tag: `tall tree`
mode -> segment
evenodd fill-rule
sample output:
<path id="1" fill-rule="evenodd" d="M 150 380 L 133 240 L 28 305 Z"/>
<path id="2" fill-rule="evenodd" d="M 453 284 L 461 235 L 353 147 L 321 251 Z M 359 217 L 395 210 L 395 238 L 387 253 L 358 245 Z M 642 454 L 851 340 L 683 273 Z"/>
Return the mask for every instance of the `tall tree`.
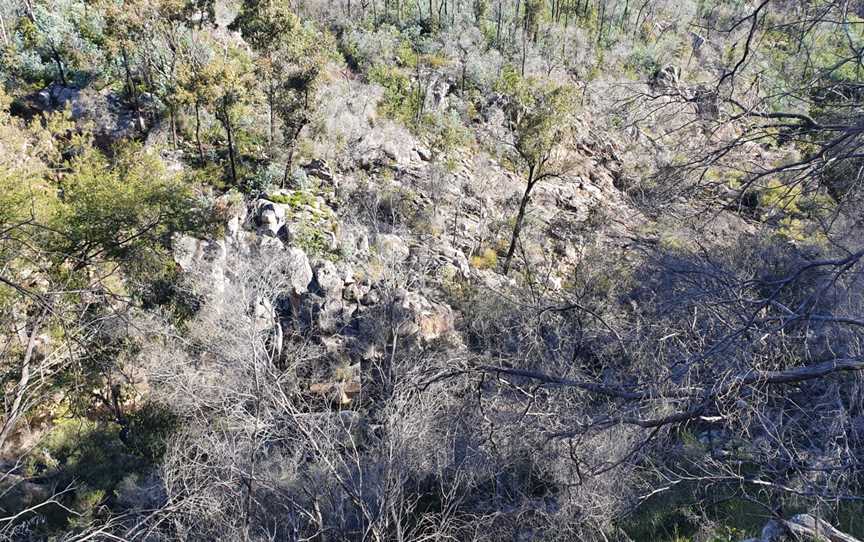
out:
<path id="1" fill-rule="evenodd" d="M 211 45 L 213 50 L 204 63 L 196 63 L 189 67 L 190 71 L 185 78 L 187 88 L 191 90 L 191 98 L 196 107 L 200 104 L 206 105 L 215 115 L 225 132 L 230 178 L 234 186 L 239 186 L 238 169 L 239 154 L 237 135 L 237 127 L 241 118 L 247 113 L 250 106 L 258 101 L 258 82 L 256 77 L 253 57 L 241 46 L 232 42 L 224 43 L 216 42 Z"/>
<path id="2" fill-rule="evenodd" d="M 310 23 L 302 23 L 290 8 L 286 0 L 245 0 L 237 19 L 232 24 L 232 28 L 240 30 L 244 37 L 258 53 L 255 69 L 262 81 L 263 91 L 267 98 L 270 119 L 269 138 L 271 146 L 274 139 L 275 117 L 279 118 L 284 143 L 286 147 L 283 185 L 290 174 L 297 140 L 302 130 L 309 122 L 315 107 L 314 92 L 320 75 L 326 63 L 335 54 L 335 45 L 330 37 L 317 29 Z"/>
<path id="3" fill-rule="evenodd" d="M 520 202 L 503 268 L 504 275 L 509 272 L 523 225 L 529 201 L 533 190 L 543 180 L 564 175 L 572 166 L 566 144 L 571 125 L 568 117 L 574 110 L 574 98 L 572 88 L 556 85 L 534 78 L 524 79 L 511 70 L 504 74 L 502 85 L 508 96 L 507 119 L 510 133 L 505 144 L 506 156 L 513 168 L 523 174 L 526 184 Z"/>

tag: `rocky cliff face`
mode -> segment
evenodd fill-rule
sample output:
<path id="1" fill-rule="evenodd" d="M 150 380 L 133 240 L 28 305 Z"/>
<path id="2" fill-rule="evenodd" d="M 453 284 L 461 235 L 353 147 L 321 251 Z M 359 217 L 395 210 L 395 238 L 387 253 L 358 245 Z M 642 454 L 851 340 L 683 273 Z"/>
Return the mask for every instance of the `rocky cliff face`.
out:
<path id="1" fill-rule="evenodd" d="M 423 349 L 443 346 L 457 353 L 465 351 L 462 316 L 451 305 L 454 286 L 503 294 L 517 283 L 496 270 L 496 255 L 506 243 L 525 182 L 484 151 L 461 151 L 445 167 L 431 158 L 430 151 L 404 128 L 376 118 L 368 93 L 351 82 L 337 82 L 342 91 L 328 90 L 341 98 L 341 123 L 328 125 L 331 132 L 350 136 L 350 161 L 315 158 L 301 165 L 292 177 L 291 186 L 262 193 L 251 199 L 223 195 L 216 206 L 226 210 L 223 236 L 211 239 L 179 238 L 173 240 L 176 264 L 195 281 L 195 289 L 218 305 L 220 297 L 246 280 L 236 269 L 266 265 L 278 258 L 288 287 L 278 302 L 259 300 L 245 317 L 253 317 L 281 348 L 287 335 L 299 334 L 311 338 L 329 353 L 330 365 L 320 368 L 304 385 L 311 391 L 347 406 L 358 395 L 365 366 L 383 358 L 396 340 L 401 348 Z M 627 204 L 615 186 L 614 150 L 601 148 L 587 140 L 573 151 L 576 165 L 566 176 L 551 178 L 534 190 L 519 255 L 529 270 L 521 279 L 544 291 L 555 292 L 581 262 L 587 247 L 602 241 L 610 254 L 625 251 L 627 233 L 643 220 Z M 326 148 L 316 147 L 326 157 Z"/>

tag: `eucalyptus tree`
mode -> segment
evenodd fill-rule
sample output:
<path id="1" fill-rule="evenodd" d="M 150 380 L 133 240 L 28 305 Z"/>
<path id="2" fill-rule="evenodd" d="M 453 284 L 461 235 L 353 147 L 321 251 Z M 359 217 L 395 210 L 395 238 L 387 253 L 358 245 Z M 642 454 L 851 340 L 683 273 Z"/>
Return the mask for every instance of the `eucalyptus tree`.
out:
<path id="1" fill-rule="evenodd" d="M 506 115 L 508 134 L 501 141 L 505 150 L 505 158 L 513 168 L 524 176 L 525 188 L 521 198 L 503 268 L 504 275 L 509 271 L 523 225 L 532 192 L 539 183 L 546 179 L 563 176 L 573 167 L 572 156 L 567 144 L 573 126 L 568 118 L 575 110 L 573 88 L 560 86 L 538 79 L 530 78 L 526 79 L 509 70 L 502 79 L 501 85 L 507 96 Z"/>
<path id="2" fill-rule="evenodd" d="M 28 123 L 9 115 L 9 99 L 0 92 L 0 131 L 3 142 L 0 208 L 0 349 L 3 353 L 0 371 L 4 407 L 0 425 L 0 449 L 7 449 L 22 419 L 52 405 L 59 395 L 68 405 L 91 402 L 90 386 L 99 380 L 97 372 L 104 367 L 91 365 L 108 322 L 122 321 L 124 312 L 145 297 L 148 283 L 164 269 L 167 248 L 164 240 L 174 232 L 195 229 L 198 205 L 185 185 L 166 171 L 160 159 L 133 143 L 120 145 L 110 160 L 97 150 L 89 133 L 78 131 L 66 112 L 56 112 Z"/>
<path id="3" fill-rule="evenodd" d="M 40 0 L 27 0 L 19 3 L 8 21 L 4 20 L 5 48 L 4 68 L 19 78 L 15 83 L 30 82 L 55 82 L 65 86 L 81 85 L 91 78 L 98 77 L 104 60 L 100 45 L 105 22 L 100 12 L 92 12 L 85 1 L 77 0 L 59 0 L 55 2 Z"/>
<path id="4" fill-rule="evenodd" d="M 303 128 L 310 122 L 315 109 L 314 93 L 320 76 L 327 62 L 336 55 L 335 43 L 327 32 L 318 29 L 310 22 L 302 22 L 292 10 L 288 1 L 279 0 L 245 0 L 238 16 L 232 24 L 232 28 L 240 30 L 246 40 L 259 53 L 255 63 L 257 73 L 262 77 L 269 110 L 269 143 L 273 146 L 276 116 L 279 120 L 286 152 L 286 163 L 283 184 L 289 176 L 297 141 Z"/>
<path id="5" fill-rule="evenodd" d="M 238 162 L 241 149 L 238 149 L 238 126 L 242 120 L 252 115 L 256 105 L 260 103 L 259 85 L 256 75 L 254 55 L 242 44 L 227 36 L 199 35 L 189 45 L 184 55 L 177 63 L 177 80 L 176 101 L 193 108 L 195 121 L 195 140 L 199 161 L 203 162 L 205 158 L 201 135 L 201 113 L 203 108 L 213 113 L 225 132 L 229 176 L 233 185 L 239 186 Z"/>

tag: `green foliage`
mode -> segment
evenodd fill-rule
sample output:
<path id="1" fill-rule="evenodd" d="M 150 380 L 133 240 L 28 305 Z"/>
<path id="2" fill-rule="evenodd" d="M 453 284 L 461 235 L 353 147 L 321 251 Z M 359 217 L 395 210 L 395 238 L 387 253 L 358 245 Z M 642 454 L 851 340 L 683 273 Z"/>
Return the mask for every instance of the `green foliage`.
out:
<path id="1" fill-rule="evenodd" d="M 311 255 L 322 257 L 330 256 L 331 258 L 336 255 L 331 254 L 329 238 L 326 232 L 317 227 L 310 227 L 302 225 L 295 232 L 294 243 L 305 252 Z"/>
<path id="2" fill-rule="evenodd" d="M 188 186 L 210 186 L 219 190 L 230 190 L 230 180 L 221 164 L 215 163 L 206 163 L 196 167 L 189 167 L 184 170 L 182 176 L 183 183 Z"/>
<path id="3" fill-rule="evenodd" d="M 508 99 L 507 110 L 508 118 L 513 135 L 515 153 L 511 153 L 510 160 L 514 168 L 530 171 L 534 177 L 541 175 L 544 169 L 553 158 L 553 151 L 560 146 L 570 125 L 567 118 L 575 112 L 575 92 L 572 86 L 559 85 L 537 78 L 522 78 L 513 67 L 505 68 L 495 88 L 506 95 Z"/>
<path id="4" fill-rule="evenodd" d="M 492 248 L 486 248 L 480 253 L 472 257 L 470 261 L 472 267 L 479 269 L 494 269 L 497 265 L 498 261 L 497 254 Z"/>
<path id="5" fill-rule="evenodd" d="M 127 416 L 127 425 L 123 429 L 125 436 L 125 443 L 129 449 L 139 456 L 151 463 L 157 463 L 165 453 L 168 438 L 178 429 L 181 420 L 166 406 L 152 402 L 147 402 L 141 408 Z"/>
<path id="6" fill-rule="evenodd" d="M 473 140 L 473 135 L 469 129 L 465 127 L 457 113 L 454 111 L 449 113 L 437 113 L 424 115 L 421 125 L 428 141 L 434 159 L 448 158 L 457 150 L 470 144 Z"/>
<path id="7" fill-rule="evenodd" d="M 203 217 L 197 214 L 202 208 L 189 189 L 175 176 L 168 174 L 158 156 L 144 150 L 139 143 L 121 145 L 110 160 L 91 148 L 69 162 L 70 172 L 62 180 L 62 198 L 52 222 L 55 230 L 61 233 L 53 243 L 62 254 L 74 254 L 80 265 L 105 259 L 124 263 L 130 271 L 150 268 L 157 264 L 171 232 L 191 230 L 202 225 Z"/>
<path id="8" fill-rule="evenodd" d="M 805 194 L 801 185 L 784 183 L 777 179 L 771 179 L 758 191 L 758 199 L 762 218 L 777 225 L 776 233 L 783 238 L 792 241 L 816 243 L 821 243 L 826 240 L 824 234 L 820 231 L 813 231 L 813 224 L 827 219 L 836 208 L 836 204 L 829 196 L 818 192 L 814 194 Z"/>
<path id="9" fill-rule="evenodd" d="M 52 460 L 64 477 L 80 480 L 89 487 L 95 489 L 111 489 L 129 470 L 137 469 L 142 465 L 140 461 L 128 455 L 124 446 L 119 437 L 120 427 L 115 424 L 102 424 L 82 418 L 60 419 L 51 430 L 41 445 L 44 455 Z"/>
<path id="10" fill-rule="evenodd" d="M 664 62 L 659 56 L 656 48 L 642 44 L 638 44 L 631 49 L 630 53 L 624 60 L 624 71 L 628 78 L 634 80 L 643 80 L 661 68 Z"/>
<path id="11" fill-rule="evenodd" d="M 790 213 L 794 213 L 798 212 L 798 203 L 801 198 L 801 191 L 800 186 L 796 185 L 788 186 L 776 179 L 768 180 L 767 186 L 760 192 L 759 196 L 760 204 L 767 209 L 775 211 L 782 211 Z"/>
<path id="12" fill-rule="evenodd" d="M 412 124 L 416 114 L 421 105 L 419 95 L 412 90 L 412 84 L 410 79 L 399 67 L 376 64 L 369 71 L 368 76 L 369 80 L 382 86 L 385 92 L 379 105 L 379 112 L 385 116 L 399 120 L 405 124 Z"/>
<path id="13" fill-rule="evenodd" d="M 88 3 L 82 0 L 31 0 L 28 8 L 17 20 L 0 61 L 0 71 L 7 85 L 31 85 L 39 87 L 53 81 L 65 84 L 82 84 L 99 73 L 104 60 L 104 50 L 100 47 L 103 43 L 104 19 L 101 11 L 89 9 Z"/>
<path id="14" fill-rule="evenodd" d="M 74 483 L 74 491 L 64 499 L 67 505 L 78 514 L 72 514 L 61 508 L 50 508 L 46 518 L 47 522 L 42 528 L 46 531 L 74 529 L 85 525 L 98 514 L 99 510 L 120 482 L 129 474 L 145 472 L 148 465 L 144 460 L 129 453 L 120 438 L 120 427 L 112 423 L 102 423 L 79 417 L 65 417 L 55 420 L 54 425 L 39 444 L 38 453 L 31 455 L 28 468 L 32 474 L 51 477 L 61 488 Z"/>
<path id="15" fill-rule="evenodd" d="M 171 275 L 167 250 L 171 234 L 206 228 L 205 206 L 181 178 L 168 172 L 158 153 L 135 142 L 118 144 L 109 158 L 93 146 L 93 138 L 83 129 L 76 128 L 66 113 L 55 113 L 27 124 L 8 113 L 9 100 L 0 92 L 0 138 L 4 152 L 0 154 L 0 231 L 0 264 L 8 281 L 0 294 L 4 319 L 14 310 L 28 316 L 27 322 L 49 338 L 44 355 L 54 357 L 50 378 L 38 381 L 39 397 L 22 415 L 46 414 L 56 422 L 44 442 L 44 454 L 31 465 L 36 471 L 55 472 L 67 484 L 74 480 L 86 484 L 94 493 L 81 496 L 82 513 L 92 509 L 116 480 L 115 475 L 141 465 L 120 442 L 118 428 L 102 412 L 94 412 L 92 390 L 101 388 L 106 375 L 136 350 L 124 333 L 107 333 L 100 322 L 114 321 L 118 309 L 129 308 L 134 300 L 146 297 L 151 284 Z M 0 378 L 4 385 L 18 377 L 19 354 L 6 348 L 11 357 L 4 356 L 0 365 Z M 29 314 L 35 299 L 50 304 L 51 310 L 43 320 L 31 320 Z M 64 397 L 65 417 L 58 417 L 48 396 Z"/>
<path id="16" fill-rule="evenodd" d="M 286 168 L 290 167 L 297 141 L 303 128 L 309 123 L 315 107 L 314 95 L 322 72 L 326 63 L 337 57 L 336 46 L 329 33 L 320 31 L 311 23 L 303 24 L 285 3 L 256 0 L 245 0 L 239 15 L 232 24 L 232 28 L 240 30 L 249 42 L 259 53 L 255 61 L 256 72 L 263 81 L 262 89 L 271 110 L 280 120 L 283 139 L 287 147 Z"/>
<path id="17" fill-rule="evenodd" d="M 669 108 L 645 110 L 637 125 L 632 118 L 643 111 L 634 102 L 609 113 L 610 102 L 621 104 L 615 82 L 630 86 L 669 62 L 684 68 L 686 86 L 701 84 L 709 71 L 731 68 L 741 57 L 751 4 L 739 1 L 646 5 L 597 2 L 488 2 L 449 3 L 385 4 L 383 15 L 359 5 L 326 13 L 316 22 L 299 17 L 287 0 L 242 0 L 229 32 L 215 28 L 216 0 L 33 0 L 5 5 L 0 79 L 18 98 L 12 115 L 12 100 L 0 89 L 0 265 L 10 284 L 0 284 L 0 311 L 5 329 L 31 325 L 43 299 L 50 300 L 51 314 L 36 324 L 50 340 L 45 348 L 59 368 L 35 388 L 64 400 L 61 413 L 51 401 L 37 402 L 29 414 L 47 414 L 54 422 L 30 463 L 30 472 L 54 483 L 79 483 L 76 493 L 63 502 L 80 515 L 50 523 L 58 531 L 85 527 L 114 505 L 117 485 L 159 465 L 168 439 L 182 423 L 167 405 L 145 401 L 140 410 L 99 397 L 110 375 L 139 352 L 137 342 L 121 331 L 105 331 L 116 312 L 158 308 L 180 336 L 201 302 L 180 285 L 180 270 L 167 253 L 173 233 L 190 232 L 219 238 L 233 205 L 245 205 L 240 191 L 260 193 L 280 183 L 287 171 L 302 189 L 270 196 L 286 207 L 294 243 L 312 254 L 335 259 L 331 244 L 340 222 L 319 202 L 320 188 L 292 165 L 310 139 L 327 139 L 328 119 L 317 119 L 318 91 L 339 59 L 331 27 L 356 71 L 345 79 L 363 78 L 384 88 L 379 113 L 406 125 L 431 149 L 431 171 L 453 173 L 475 144 L 473 123 L 484 127 L 492 91 L 503 95 L 508 132 L 489 146 L 531 184 L 546 174 L 567 177 L 578 85 L 597 80 L 581 96 L 593 115 L 584 125 L 609 129 L 612 149 L 578 148 L 584 162 L 627 162 L 632 139 L 652 139 L 660 161 L 680 167 L 692 163 L 692 153 L 656 139 Z M 746 62 L 722 93 L 758 110 L 807 112 L 820 122 L 859 111 L 863 19 L 815 21 L 809 16 L 828 3 L 801 4 L 799 14 L 770 5 Z M 649 500 L 618 526 L 636 540 L 727 542 L 754 533 L 764 519 L 734 494 L 725 502 L 702 489 L 682 484 Z M 195 153 L 196 167 L 172 174 L 154 149 L 126 141 L 106 153 L 68 112 L 41 113 L 30 95 L 53 81 L 109 93 L 112 108 L 141 109 L 147 125 L 169 127 L 180 161 Z M 857 169 L 830 164 L 821 180 L 832 194 L 775 178 L 753 188 L 752 212 L 782 238 L 777 250 L 821 240 L 811 225 L 830 216 L 851 191 Z M 449 267 L 445 281 L 476 354 L 494 352 L 504 364 L 527 321 L 524 307 L 502 308 L 500 301 Z M 610 257 L 599 248 L 561 289 L 601 305 L 634 300 L 625 292 L 645 280 L 633 274 L 629 257 L 597 271 L 597 263 Z M 399 189 L 377 191 L 371 219 L 436 237 L 442 234 L 423 198 L 399 177 Z M 481 220 L 479 235 L 493 244 L 469 260 L 475 269 L 495 269 L 507 246 L 500 230 L 517 226 L 516 218 Z M 529 497 L 552 496 L 556 474 L 534 468 L 534 455 L 508 457 Z M 801 156 L 817 155 L 821 142 L 804 130 L 771 128 L 769 151 L 781 149 L 792 139 Z M 439 76 L 462 83 L 448 98 L 452 110 L 424 112 L 425 91 Z M 0 364 L 0 384 L 12 391 L 23 348 L 13 333 Z M 647 214 L 647 225 L 634 228 L 656 238 L 662 251 L 682 254 L 693 240 L 660 230 Z M 235 192 L 223 208 L 209 209 L 194 192 L 199 185 L 224 190 L 232 180 Z M 739 190 L 747 178 L 717 167 L 704 175 L 718 187 Z M 708 452 L 693 434 L 682 432 L 676 453 L 694 461 Z M 627 307 L 608 326 L 626 332 L 653 324 L 628 320 Z M 709 29 L 709 43 L 698 56 L 691 48 L 690 29 Z M 598 205 L 583 227 L 606 231 L 611 220 Z M 653 189 L 647 164 L 631 181 L 637 190 Z M 443 512 L 445 501 L 430 493 L 417 510 Z M 346 149 L 358 130 L 351 126 L 338 136 Z M 387 275 L 378 260 L 370 265 L 372 281 Z M 626 126 L 639 131 L 638 138 L 614 138 Z M 237 179 L 229 179 L 224 164 L 236 160 Z M 692 503 L 704 502 L 709 528 Z M 731 132 L 750 119 L 739 118 L 729 122 Z M 381 172 L 383 182 L 393 180 L 395 168 Z M 852 522 L 849 507 L 835 515 Z M 486 330 L 482 310 L 494 316 Z M 340 381 L 349 377 L 347 368 L 334 374 Z M 806 92 L 789 92 L 812 80 Z M 528 63 L 519 67 L 523 43 Z"/>
<path id="18" fill-rule="evenodd" d="M 233 30 L 240 30 L 245 40 L 256 49 L 264 51 L 278 50 L 281 39 L 292 39 L 292 34 L 296 34 L 301 24 L 299 19 L 291 10 L 288 2 L 275 2 L 267 0 L 244 0 L 238 15 L 231 24 L 229 28 Z"/>
<path id="19" fill-rule="evenodd" d="M 72 529 L 76 529 L 85 528 L 93 522 L 99 512 L 99 507 L 104 504 L 107 492 L 103 489 L 91 489 L 84 484 L 75 491 L 73 502 L 71 508 L 77 513 L 68 519 L 68 526 Z"/>
<path id="20" fill-rule="evenodd" d="M 298 190 L 287 194 L 274 194 L 269 197 L 270 201 L 281 204 L 287 205 L 293 208 L 298 208 L 304 205 L 311 205 L 315 203 L 314 196 L 307 192 L 302 190 Z"/>
<path id="21" fill-rule="evenodd" d="M 623 519 L 617 527 L 624 531 L 631 540 L 649 540 L 659 542 L 689 542 L 698 540 L 712 542 L 737 542 L 752 534 L 758 533 L 764 523 L 764 510 L 744 499 L 722 499 L 715 495 L 717 503 L 713 503 L 707 498 L 704 515 L 694 510 L 693 503 L 699 501 L 698 489 L 686 484 L 679 484 L 669 491 L 662 493 L 643 504 L 634 514 Z"/>
<path id="22" fill-rule="evenodd" d="M 400 67 L 412 68 L 416 68 L 420 60 L 420 55 L 415 51 L 415 47 L 409 39 L 404 39 L 400 41 L 395 53 L 395 60 Z"/>
<path id="23" fill-rule="evenodd" d="M 527 103 L 532 99 L 529 81 L 522 77 L 516 67 L 510 64 L 504 66 L 499 77 L 496 81 L 493 88 L 497 92 L 499 92 L 507 96 L 512 100 L 521 103 Z"/>

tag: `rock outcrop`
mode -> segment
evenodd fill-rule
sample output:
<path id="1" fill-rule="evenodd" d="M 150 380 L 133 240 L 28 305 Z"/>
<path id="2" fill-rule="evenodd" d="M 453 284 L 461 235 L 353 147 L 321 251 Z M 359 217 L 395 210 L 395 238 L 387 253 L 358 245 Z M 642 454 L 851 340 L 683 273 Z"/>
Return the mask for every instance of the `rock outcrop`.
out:
<path id="1" fill-rule="evenodd" d="M 256 229 L 261 234 L 279 238 L 284 240 L 288 240 L 288 231 L 285 222 L 286 213 L 284 207 L 280 204 L 264 199 L 260 199 L 255 202 L 254 209 L 252 215 Z"/>
<path id="2" fill-rule="evenodd" d="M 453 310 L 446 304 L 433 302 L 419 293 L 401 289 L 396 291 L 393 297 L 393 311 L 396 331 L 400 336 L 413 337 L 427 343 L 443 338 L 454 332 L 454 325 L 455 319 Z"/>
<path id="3" fill-rule="evenodd" d="M 55 84 L 51 85 L 32 96 L 29 102 L 32 108 L 38 111 L 52 111 L 68 109 L 72 119 L 81 126 L 88 126 L 99 141 L 107 145 L 119 140 L 133 137 L 139 133 L 144 133 L 148 128 L 145 123 L 143 112 L 152 106 L 152 101 L 146 93 L 137 96 L 138 112 L 118 94 L 109 88 L 98 90 L 89 87 L 83 89 Z"/>

